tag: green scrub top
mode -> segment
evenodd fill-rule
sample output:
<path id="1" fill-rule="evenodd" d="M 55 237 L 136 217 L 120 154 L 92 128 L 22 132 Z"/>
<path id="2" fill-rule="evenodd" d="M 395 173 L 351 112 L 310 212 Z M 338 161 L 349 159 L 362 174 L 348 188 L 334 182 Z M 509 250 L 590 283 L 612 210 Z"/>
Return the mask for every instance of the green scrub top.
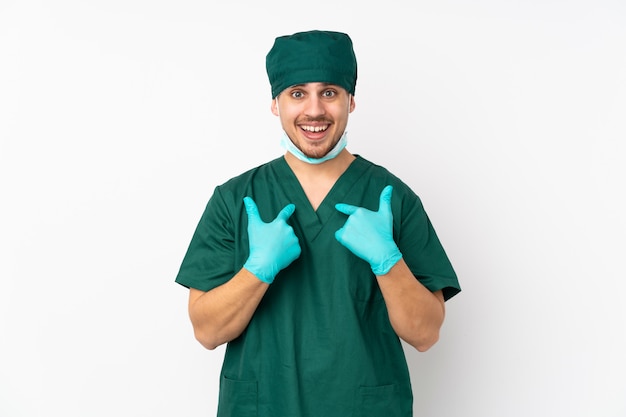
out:
<path id="1" fill-rule="evenodd" d="M 241 269 L 248 256 L 247 217 L 242 199 L 246 196 L 254 198 L 263 221 L 271 222 L 286 204 L 295 203 L 296 210 L 289 220 L 299 240 L 302 251 L 300 257 L 276 276 L 243 334 L 228 344 L 221 373 L 218 417 L 296 417 L 366 417 L 370 416 L 405 417 L 412 415 L 412 393 L 407 365 L 401 343 L 390 324 L 385 303 L 369 264 L 354 255 L 334 238 L 334 234 L 348 218 L 333 207 L 340 202 L 377 210 L 381 191 L 387 185 L 393 185 L 392 208 L 394 220 L 394 237 L 406 263 L 419 281 L 432 291 L 442 290 L 446 300 L 461 291 L 456 275 L 416 194 L 400 180 L 385 169 L 358 156 L 338 180 L 317 210 L 313 209 L 293 172 L 282 157 L 253 169 L 216 188 L 205 209 L 182 263 L 176 282 L 185 286 L 207 291 L 226 282 Z"/>

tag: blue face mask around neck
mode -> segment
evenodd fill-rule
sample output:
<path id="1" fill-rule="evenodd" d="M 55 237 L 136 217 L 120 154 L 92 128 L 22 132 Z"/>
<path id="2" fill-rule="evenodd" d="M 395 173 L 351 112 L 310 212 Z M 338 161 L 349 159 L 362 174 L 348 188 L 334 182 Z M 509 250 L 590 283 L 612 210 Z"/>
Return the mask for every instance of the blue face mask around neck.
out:
<path id="1" fill-rule="evenodd" d="M 334 158 L 346 147 L 347 143 L 347 131 L 344 132 L 340 139 L 331 151 L 321 158 L 313 158 L 309 157 L 302 153 L 302 151 L 296 147 L 286 133 L 284 131 L 281 140 L 281 146 L 293 155 L 298 159 L 304 162 L 311 164 L 319 164 Z"/>

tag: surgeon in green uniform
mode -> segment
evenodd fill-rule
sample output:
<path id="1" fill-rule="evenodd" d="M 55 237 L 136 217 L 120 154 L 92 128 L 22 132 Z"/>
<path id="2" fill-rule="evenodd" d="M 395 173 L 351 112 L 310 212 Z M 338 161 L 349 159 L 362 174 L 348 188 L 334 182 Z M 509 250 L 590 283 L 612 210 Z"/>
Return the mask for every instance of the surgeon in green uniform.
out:
<path id="1" fill-rule="evenodd" d="M 412 389 L 401 340 L 423 352 L 436 343 L 444 318 L 444 302 L 461 291 L 457 277 L 418 196 L 403 182 L 386 169 L 346 150 L 348 115 L 354 110 L 357 65 L 350 37 L 345 33 L 315 30 L 277 37 L 265 60 L 272 93 L 271 112 L 281 120 L 285 155 L 252 169 L 216 187 L 202 215 L 175 281 L 190 289 L 189 312 L 196 339 L 209 350 L 228 343 L 220 378 L 218 417 L 412 417 Z"/>

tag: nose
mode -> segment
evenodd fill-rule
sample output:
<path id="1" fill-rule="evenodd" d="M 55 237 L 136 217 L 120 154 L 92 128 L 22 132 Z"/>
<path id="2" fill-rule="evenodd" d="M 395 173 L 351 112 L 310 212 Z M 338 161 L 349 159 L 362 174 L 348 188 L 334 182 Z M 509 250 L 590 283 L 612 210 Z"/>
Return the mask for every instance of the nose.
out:
<path id="1" fill-rule="evenodd" d="M 310 117 L 318 117 L 325 114 L 325 108 L 322 100 L 316 95 L 312 95 L 308 97 L 305 110 L 305 114 Z"/>

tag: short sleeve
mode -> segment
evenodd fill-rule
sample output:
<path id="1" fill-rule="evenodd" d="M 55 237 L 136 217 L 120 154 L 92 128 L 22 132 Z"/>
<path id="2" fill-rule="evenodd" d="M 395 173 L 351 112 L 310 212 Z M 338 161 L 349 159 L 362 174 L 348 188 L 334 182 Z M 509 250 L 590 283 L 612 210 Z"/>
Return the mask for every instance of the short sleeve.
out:
<path id="1" fill-rule="evenodd" d="M 208 291 L 228 281 L 235 273 L 234 269 L 235 247 L 233 219 L 223 198 L 218 186 L 207 204 L 194 233 L 177 275 L 175 281 L 185 287 L 198 289 L 202 291 Z"/>
<path id="2" fill-rule="evenodd" d="M 461 291 L 457 276 L 449 259 L 421 202 L 418 196 L 410 192 L 403 197 L 399 243 L 399 247 L 408 266 L 419 281 L 432 292 L 442 290 L 445 300 L 449 299 Z"/>

